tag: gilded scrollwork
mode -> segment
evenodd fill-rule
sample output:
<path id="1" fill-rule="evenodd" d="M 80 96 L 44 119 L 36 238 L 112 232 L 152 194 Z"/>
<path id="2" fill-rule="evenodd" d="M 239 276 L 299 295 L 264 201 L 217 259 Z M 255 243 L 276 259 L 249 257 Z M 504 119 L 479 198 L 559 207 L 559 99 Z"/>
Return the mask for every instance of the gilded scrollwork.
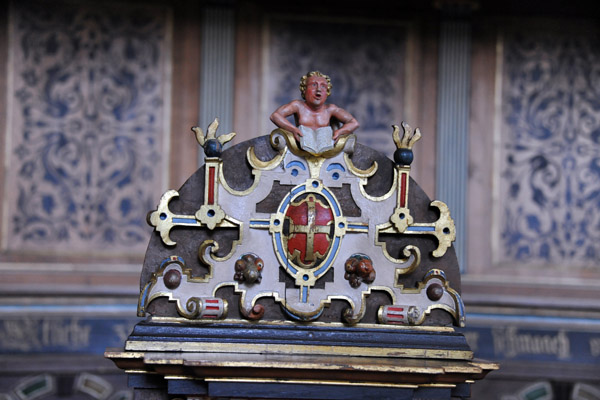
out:
<path id="1" fill-rule="evenodd" d="M 229 286 L 240 295 L 239 308 L 241 315 L 251 320 L 264 318 L 265 308 L 256 301 L 264 297 L 273 298 L 290 318 L 302 321 L 313 321 L 319 319 L 325 308 L 335 300 L 341 300 L 349 304 L 340 317 L 348 324 L 358 324 L 366 314 L 368 296 L 375 291 L 387 292 L 393 303 L 381 311 L 380 323 L 395 323 L 394 310 L 402 309 L 403 323 L 421 325 L 432 309 L 447 310 L 459 324 L 462 304 L 459 295 L 451 289 L 442 272 L 437 270 L 425 276 L 415 289 L 405 288 L 399 283 L 403 277 L 416 272 L 421 263 L 421 252 L 418 246 L 410 244 L 404 247 L 400 258 L 392 257 L 380 235 L 402 235 L 425 234 L 438 238 L 438 247 L 432 254 L 439 258 L 447 251 L 454 237 L 454 225 L 445 204 L 437 201 L 431 203 L 441 211 L 438 220 L 431 223 L 414 222 L 408 202 L 410 165 L 410 154 L 403 154 L 392 170 L 393 180 L 391 187 L 383 196 L 368 196 L 363 189 L 379 168 L 375 161 L 365 170 L 357 168 L 350 157 L 354 149 L 353 136 L 342 138 L 329 154 L 317 156 L 299 150 L 290 132 L 278 128 L 269 136 L 276 153 L 270 160 L 258 159 L 253 147 L 248 148 L 246 156 L 254 180 L 250 188 L 240 191 L 229 188 L 223 178 L 220 154 L 207 158 L 204 173 L 204 203 L 194 215 L 175 215 L 169 211 L 169 201 L 178 194 L 174 190 L 165 193 L 156 211 L 150 214 L 149 221 L 160 234 L 165 245 L 177 246 L 169 237 L 170 230 L 180 224 L 206 230 L 236 227 L 239 233 L 227 256 L 219 256 L 219 240 L 207 239 L 198 244 L 198 260 L 209 269 L 202 277 L 193 277 L 182 261 L 176 259 L 161 268 L 144 290 L 139 306 L 142 313 L 153 298 L 164 296 L 177 303 L 178 313 L 188 318 L 215 318 L 209 311 L 221 304 L 216 296 L 218 289 Z M 401 139 L 395 126 L 393 136 L 400 149 L 412 152 L 412 147 L 420 134 L 404 124 L 405 134 Z M 275 181 L 286 189 L 272 207 L 273 212 L 258 212 L 255 205 L 269 197 Z M 346 187 L 361 214 L 347 215 L 338 197 L 342 187 Z M 196 130 L 205 148 L 210 140 L 217 141 L 216 126 L 210 126 L 206 137 Z M 290 288 L 279 276 L 281 270 L 294 285 Z"/>

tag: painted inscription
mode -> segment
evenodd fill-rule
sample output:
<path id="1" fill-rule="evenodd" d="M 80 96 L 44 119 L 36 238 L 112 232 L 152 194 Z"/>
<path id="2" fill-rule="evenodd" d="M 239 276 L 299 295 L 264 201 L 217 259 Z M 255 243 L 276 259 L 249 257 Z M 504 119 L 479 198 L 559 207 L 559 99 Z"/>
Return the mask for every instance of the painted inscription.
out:
<path id="1" fill-rule="evenodd" d="M 25 317 L 23 318 L 7 318 L 0 321 L 0 353 L 47 352 L 59 351 L 64 352 L 77 352 L 102 354 L 107 346 L 121 346 L 134 326 L 138 319 L 85 318 L 35 317 Z"/>
<path id="2" fill-rule="evenodd" d="M 600 357 L 600 337 L 593 337 L 595 338 L 590 338 L 589 343 L 590 348 L 590 352 L 593 357 Z"/>
<path id="3" fill-rule="evenodd" d="M 564 363 L 565 365 L 576 364 L 594 365 L 600 367 L 600 324 L 587 325 L 585 329 L 572 329 L 568 326 L 571 321 L 565 320 L 564 324 L 544 326 L 522 326 L 516 321 L 512 324 L 500 326 L 490 325 L 481 325 L 472 321 L 468 327 L 460 330 L 465 336 L 476 357 L 496 361 L 510 360 L 529 361 L 548 361 Z"/>
<path id="4" fill-rule="evenodd" d="M 548 355 L 564 360 L 571 358 L 570 346 L 570 342 L 568 337 L 564 331 L 559 331 L 555 334 L 546 333 L 536 334 L 519 332 L 517 327 L 513 326 L 501 329 L 493 329 L 492 332 L 494 348 L 494 353 L 509 358 L 525 355 Z"/>

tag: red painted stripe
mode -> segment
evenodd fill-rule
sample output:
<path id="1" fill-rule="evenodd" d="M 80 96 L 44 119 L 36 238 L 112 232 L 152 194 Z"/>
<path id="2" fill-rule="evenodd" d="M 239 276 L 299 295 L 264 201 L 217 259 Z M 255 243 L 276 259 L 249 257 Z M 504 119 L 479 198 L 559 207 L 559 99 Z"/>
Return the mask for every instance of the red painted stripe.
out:
<path id="1" fill-rule="evenodd" d="M 218 312 L 219 308 L 220 307 L 210 306 L 206 306 L 205 309 L 208 310 L 217 310 Z"/>
<path id="2" fill-rule="evenodd" d="M 404 308 L 400 307 L 388 307 L 388 310 L 391 311 L 401 312 L 404 311 Z"/>
<path id="3" fill-rule="evenodd" d="M 387 314 L 388 318 L 393 319 L 404 319 L 404 316 L 403 315 L 391 314 Z"/>
<path id="4" fill-rule="evenodd" d="M 217 299 L 208 299 L 204 301 L 207 303 L 211 303 L 216 304 L 214 303 L 219 303 L 219 300 Z"/>
<path id="5" fill-rule="evenodd" d="M 406 202 L 407 182 L 407 174 L 405 173 L 401 173 L 401 188 L 400 203 L 400 207 L 404 208 L 405 206 L 406 208 Z"/>
<path id="6" fill-rule="evenodd" d="M 214 189 L 215 167 L 210 167 L 209 170 L 209 178 L 208 199 L 208 204 L 210 205 L 214 204 Z"/>

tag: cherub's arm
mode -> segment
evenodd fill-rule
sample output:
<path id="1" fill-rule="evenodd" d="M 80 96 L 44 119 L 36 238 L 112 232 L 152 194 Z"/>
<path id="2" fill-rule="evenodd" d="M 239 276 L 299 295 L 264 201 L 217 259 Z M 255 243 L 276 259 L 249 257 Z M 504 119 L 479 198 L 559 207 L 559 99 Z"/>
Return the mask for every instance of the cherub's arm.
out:
<path id="1" fill-rule="evenodd" d="M 273 112 L 270 119 L 275 125 L 282 129 L 292 132 L 297 140 L 300 140 L 300 137 L 303 136 L 299 128 L 294 125 L 287 120 L 286 118 L 299 112 L 298 102 L 299 101 L 295 100 L 287 104 L 283 105 Z"/>
<path id="2" fill-rule="evenodd" d="M 338 129 L 334 131 L 333 135 L 333 139 L 337 140 L 340 136 L 349 134 L 353 132 L 360 126 L 356 119 L 348 112 L 341 108 L 331 104 L 331 115 L 341 122 L 343 125 Z"/>

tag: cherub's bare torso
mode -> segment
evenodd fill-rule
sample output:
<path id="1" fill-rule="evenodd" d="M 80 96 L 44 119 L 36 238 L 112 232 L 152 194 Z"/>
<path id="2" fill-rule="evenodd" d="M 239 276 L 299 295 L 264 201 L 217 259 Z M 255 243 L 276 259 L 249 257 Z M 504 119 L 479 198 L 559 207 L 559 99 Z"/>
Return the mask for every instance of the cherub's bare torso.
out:
<path id="1" fill-rule="evenodd" d="M 294 106 L 296 110 L 295 115 L 296 125 L 300 125 L 308 127 L 314 130 L 323 127 L 330 126 L 332 117 L 340 110 L 335 104 L 325 104 L 319 111 L 311 109 L 306 103 L 296 100 L 291 103 L 296 103 Z"/>
<path id="2" fill-rule="evenodd" d="M 280 107 L 271 115 L 271 121 L 281 128 L 289 131 L 293 133 L 297 140 L 303 135 L 297 127 L 301 125 L 315 130 L 319 128 L 330 126 L 333 117 L 342 124 L 342 128 L 336 129 L 333 133 L 333 139 L 337 140 L 339 136 L 352 133 L 359 125 L 352 115 L 343 109 L 333 104 L 326 104 L 328 87 L 325 78 L 318 76 L 311 76 L 307 81 L 305 96 L 305 101 L 295 100 Z M 295 120 L 295 125 L 289 122 L 286 118 L 293 115 Z"/>

